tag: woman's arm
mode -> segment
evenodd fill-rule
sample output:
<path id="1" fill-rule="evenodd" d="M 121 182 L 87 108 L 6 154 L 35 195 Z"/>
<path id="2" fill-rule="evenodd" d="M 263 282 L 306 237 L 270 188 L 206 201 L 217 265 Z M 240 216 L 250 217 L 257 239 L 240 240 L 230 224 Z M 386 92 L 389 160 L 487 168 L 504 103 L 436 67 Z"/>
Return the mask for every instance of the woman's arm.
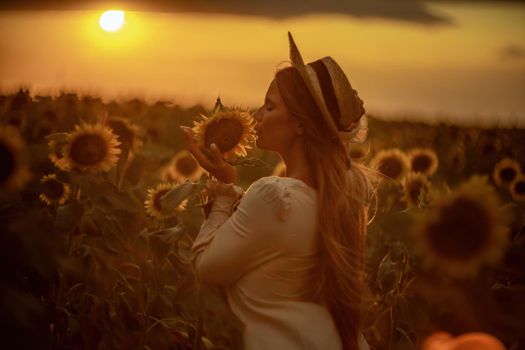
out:
<path id="1" fill-rule="evenodd" d="M 208 218 L 201 227 L 192 247 L 192 264 L 195 270 L 197 278 L 204 283 L 209 284 L 230 285 L 247 272 L 263 263 L 280 255 L 285 247 L 288 236 L 287 231 L 288 223 L 284 214 L 289 208 L 289 199 L 287 190 L 282 183 L 266 178 L 261 178 L 253 183 L 240 200 L 235 211 L 233 207 L 237 200 L 232 197 L 217 195 Z"/>

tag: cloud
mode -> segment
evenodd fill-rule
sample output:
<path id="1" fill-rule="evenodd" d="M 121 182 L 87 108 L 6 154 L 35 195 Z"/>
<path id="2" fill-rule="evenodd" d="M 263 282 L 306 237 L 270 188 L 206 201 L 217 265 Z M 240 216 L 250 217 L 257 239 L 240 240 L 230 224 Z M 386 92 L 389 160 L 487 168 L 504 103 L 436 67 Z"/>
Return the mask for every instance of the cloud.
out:
<path id="1" fill-rule="evenodd" d="M 250 16 L 257 16 L 275 19 L 281 19 L 313 14 L 333 14 L 346 15 L 358 18 L 381 18 L 416 23 L 424 25 L 445 25 L 454 23 L 453 19 L 432 9 L 428 4 L 435 3 L 500 3 L 493 0 L 221 0 L 127 0 L 125 5 L 130 9 L 155 11 L 160 12 L 187 12 L 228 14 Z M 101 6 L 111 4 L 111 1 L 103 0 L 20 0 L 16 1 L 0 1 L 0 10 L 68 10 L 86 8 L 91 8 L 96 5 Z M 525 0 L 506 0 L 510 2 L 525 4 Z"/>
<path id="2" fill-rule="evenodd" d="M 251 16 L 258 16 L 276 19 L 281 19 L 313 14 L 333 14 L 346 15 L 361 18 L 382 18 L 431 25 L 447 24 L 451 23 L 451 19 L 430 9 L 427 4 L 419 0 L 279 0 L 147 0 L 128 0 L 125 6 L 131 9 L 165 12 L 189 12 L 227 14 Z M 110 4 L 112 2 L 97 0 L 81 0 L 77 1 L 63 0 L 21 0 L 0 3 L 0 10 L 69 10 L 83 8 L 88 8 L 98 5 Z"/>

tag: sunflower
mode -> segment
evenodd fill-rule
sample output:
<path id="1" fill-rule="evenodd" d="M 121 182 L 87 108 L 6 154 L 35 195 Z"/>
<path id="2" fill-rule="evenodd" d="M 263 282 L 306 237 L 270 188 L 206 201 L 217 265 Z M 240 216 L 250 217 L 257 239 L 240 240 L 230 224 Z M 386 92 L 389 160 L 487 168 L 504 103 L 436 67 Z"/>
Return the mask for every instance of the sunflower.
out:
<path id="1" fill-rule="evenodd" d="M 284 177 L 286 172 L 286 163 L 285 165 L 284 161 L 280 160 L 278 164 L 274 167 L 272 174 L 274 176 Z"/>
<path id="2" fill-rule="evenodd" d="M 126 118 L 118 116 L 112 116 L 105 120 L 104 124 L 109 127 L 112 131 L 118 138 L 122 145 L 126 145 L 130 150 L 130 152 L 135 153 L 142 147 L 143 143 L 139 136 L 141 131 L 139 126 L 131 122 Z"/>
<path id="3" fill-rule="evenodd" d="M 147 213 L 151 216 L 160 219 L 167 218 L 176 215 L 187 207 L 188 199 L 183 200 L 180 205 L 176 208 L 172 214 L 166 215 L 162 213 L 161 201 L 161 197 L 165 194 L 171 190 L 176 187 L 177 183 L 171 182 L 159 183 L 156 188 L 149 188 L 147 198 L 144 203 Z"/>
<path id="4" fill-rule="evenodd" d="M 521 173 L 521 167 L 519 163 L 515 160 L 507 157 L 499 161 L 495 166 L 492 173 L 493 179 L 497 186 L 504 188 L 508 188 L 509 184 L 515 179 L 517 175 Z"/>
<path id="5" fill-rule="evenodd" d="M 63 147 L 66 143 L 55 139 L 51 139 L 48 143 L 49 153 L 49 157 L 53 164 L 62 170 L 66 171 L 70 171 L 70 164 L 64 158 Z"/>
<path id="6" fill-rule="evenodd" d="M 43 193 L 40 194 L 39 197 L 42 201 L 49 205 L 55 204 L 62 205 L 69 199 L 71 192 L 70 186 L 61 182 L 56 178 L 56 174 L 50 174 L 48 175 L 44 175 L 40 181 L 44 186 Z"/>
<path id="7" fill-rule="evenodd" d="M 510 192 L 512 197 L 515 201 L 525 202 L 525 176 L 522 172 L 516 176 L 516 177 L 511 183 L 509 187 Z"/>
<path id="8" fill-rule="evenodd" d="M 199 147 L 207 149 L 210 147 L 211 143 L 215 143 L 219 148 L 225 159 L 230 159 L 234 156 L 245 157 L 247 153 L 246 149 L 252 148 L 250 144 L 256 140 L 256 136 L 254 132 L 255 121 L 252 115 L 248 112 L 234 109 L 235 110 L 226 110 L 214 112 L 209 118 L 200 113 L 201 121 L 194 121 L 194 126 L 192 129 L 196 138 L 196 141 Z"/>
<path id="9" fill-rule="evenodd" d="M 13 127 L 23 132 L 27 129 L 28 119 L 26 113 L 25 113 L 21 111 L 14 110 L 13 110 L 6 112 L 2 117 L 2 123 Z"/>
<path id="10" fill-rule="evenodd" d="M 420 172 L 426 176 L 430 176 L 437 170 L 438 166 L 438 159 L 435 152 L 429 148 L 423 148 L 417 147 L 410 150 L 407 154 L 410 164 L 412 171 L 416 172 Z"/>
<path id="11" fill-rule="evenodd" d="M 483 156 L 488 156 L 496 154 L 502 150 L 503 145 L 501 140 L 496 133 L 492 132 L 489 133 L 485 132 L 478 137 L 476 144 L 477 152 Z"/>
<path id="12" fill-rule="evenodd" d="M 475 128 L 467 128 L 460 130 L 458 138 L 460 142 L 462 142 L 466 147 L 470 147 L 476 144 L 478 138 L 480 134 L 480 130 Z"/>
<path id="13" fill-rule="evenodd" d="M 380 150 L 371 161 L 371 167 L 377 170 L 387 178 L 393 180 L 400 180 L 407 172 L 410 168 L 410 164 L 408 158 L 404 152 L 397 148 L 392 149 Z"/>
<path id="14" fill-rule="evenodd" d="M 416 251 L 420 254 L 423 259 L 424 268 L 434 267 L 444 273 L 454 277 L 474 277 L 484 263 L 495 263 L 502 257 L 509 242 L 509 230 L 506 225 L 508 216 L 500 209 L 499 199 L 495 190 L 488 182 L 488 176 L 475 175 L 454 190 L 446 194 L 442 194 L 436 199 L 435 204 L 426 214 L 417 217 L 413 232 Z"/>
<path id="15" fill-rule="evenodd" d="M 492 350 L 505 350 L 506 348 L 504 344 L 497 338 L 489 333 L 481 332 L 470 332 L 461 334 L 456 336 L 444 331 L 434 331 L 423 340 L 421 350 L 467 349 Z"/>
<path id="16" fill-rule="evenodd" d="M 452 172 L 457 174 L 461 173 L 464 169 L 466 165 L 466 159 L 464 146 L 458 144 L 453 146 L 448 149 L 445 155 L 445 159 L 446 169 Z"/>
<path id="17" fill-rule="evenodd" d="M 117 155 L 121 153 L 121 149 L 117 147 L 122 143 L 117 140 L 117 136 L 112 132 L 110 128 L 99 123 L 95 124 L 88 124 L 76 125 L 75 130 L 67 135 L 65 144 L 63 150 L 63 162 L 65 167 L 70 168 L 76 168 L 82 171 L 97 173 L 95 172 L 107 171 L 116 165 L 118 159 Z"/>
<path id="18" fill-rule="evenodd" d="M 201 168 L 199 164 L 193 156 L 188 150 L 184 149 L 175 154 L 172 158 L 168 163 L 161 171 L 161 176 L 162 180 L 167 181 L 184 182 L 187 178 L 191 181 L 196 181 L 204 173 L 204 169 Z"/>
<path id="19" fill-rule="evenodd" d="M 25 160 L 25 154 L 24 154 L 26 145 L 17 128 L 7 125 L 0 126 L 0 159 L 2 166 L 0 172 L 0 188 L 4 188 L 10 190 L 18 190 L 24 187 L 27 182 L 32 179 L 32 176 L 28 166 Z"/>
<path id="20" fill-rule="evenodd" d="M 428 193 L 431 187 L 431 183 L 423 173 L 415 172 L 409 172 L 403 179 L 402 185 L 403 185 L 404 194 L 402 199 L 406 202 L 409 207 L 418 207 L 419 199 L 420 194 L 422 191 Z"/>

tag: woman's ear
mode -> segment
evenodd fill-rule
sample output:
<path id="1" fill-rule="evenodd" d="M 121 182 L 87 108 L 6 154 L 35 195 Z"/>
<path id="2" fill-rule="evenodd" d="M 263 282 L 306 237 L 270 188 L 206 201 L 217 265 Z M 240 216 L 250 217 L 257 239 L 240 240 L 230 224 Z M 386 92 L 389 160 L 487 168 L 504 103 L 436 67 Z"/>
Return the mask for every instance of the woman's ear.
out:
<path id="1" fill-rule="evenodd" d="M 303 123 L 299 120 L 295 118 L 293 118 L 292 121 L 292 126 L 295 132 L 300 135 L 304 134 L 304 132 Z"/>

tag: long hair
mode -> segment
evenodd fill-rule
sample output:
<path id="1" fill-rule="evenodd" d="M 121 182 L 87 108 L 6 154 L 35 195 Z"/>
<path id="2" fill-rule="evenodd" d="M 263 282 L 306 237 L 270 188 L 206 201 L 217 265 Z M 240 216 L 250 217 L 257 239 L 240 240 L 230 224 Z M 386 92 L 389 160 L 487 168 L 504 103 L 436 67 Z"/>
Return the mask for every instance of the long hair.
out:
<path id="1" fill-rule="evenodd" d="M 370 295 L 367 287 L 364 263 L 364 253 L 368 216 L 368 208 L 375 190 L 375 184 L 378 179 L 377 172 L 360 163 L 352 162 L 349 170 L 344 152 L 338 146 L 321 116 L 320 111 L 297 70 L 293 67 L 278 69 L 275 75 L 276 82 L 289 115 L 296 117 L 303 125 L 305 140 L 304 144 L 306 156 L 317 186 L 318 202 L 318 230 L 320 234 L 320 248 L 321 260 L 313 280 L 317 282 L 312 295 L 313 300 L 327 306 L 333 318 L 345 350 L 358 350 L 358 338 L 363 328 L 363 315 L 366 296 Z M 328 91 L 330 85 L 320 76 L 325 100 L 333 118 L 337 118 L 338 108 L 333 92 Z M 319 72 L 319 61 L 311 64 Z M 339 127 L 339 121 L 334 119 L 334 123 Z M 361 103 L 361 110 L 364 114 L 364 108 Z"/>

